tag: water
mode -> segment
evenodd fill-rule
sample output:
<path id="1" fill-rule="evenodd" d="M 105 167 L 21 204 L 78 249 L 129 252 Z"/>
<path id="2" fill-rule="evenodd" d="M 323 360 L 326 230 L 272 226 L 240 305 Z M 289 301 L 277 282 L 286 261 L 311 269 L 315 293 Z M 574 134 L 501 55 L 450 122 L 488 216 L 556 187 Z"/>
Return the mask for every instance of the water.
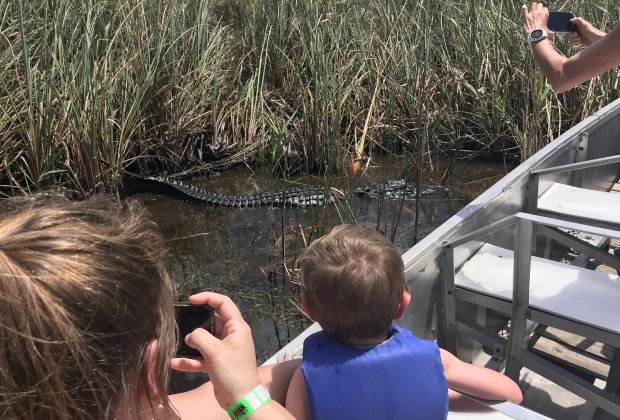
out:
<path id="1" fill-rule="evenodd" d="M 243 208 L 233 209 L 191 204 L 161 195 L 145 194 L 138 195 L 160 227 L 170 250 L 170 269 L 180 291 L 183 295 L 207 289 L 229 295 L 237 304 L 252 329 L 259 363 L 280 349 L 310 324 L 299 309 L 299 290 L 292 275 L 295 260 L 310 241 L 334 225 L 347 222 L 379 224 L 380 228 L 403 252 L 425 236 L 512 169 L 500 163 L 470 162 L 457 164 L 449 178 L 450 194 L 445 199 L 421 200 L 419 207 L 420 214 L 416 231 L 416 204 L 414 200 L 390 200 L 383 202 L 371 198 L 351 197 L 344 203 L 301 209 Z M 274 178 L 269 172 L 247 168 L 230 170 L 215 176 L 192 182 L 207 190 L 229 195 L 241 195 L 293 186 L 297 183 L 330 184 L 345 191 L 391 179 L 405 179 L 412 183 L 417 172 L 411 162 L 401 158 L 382 158 L 357 175 L 329 180 L 312 178 L 303 178 L 286 181 Z M 205 380 L 204 376 L 174 374 L 172 380 L 172 392 L 190 388 Z M 441 162 L 425 171 L 424 184 L 437 185 L 443 181 L 448 164 Z"/>

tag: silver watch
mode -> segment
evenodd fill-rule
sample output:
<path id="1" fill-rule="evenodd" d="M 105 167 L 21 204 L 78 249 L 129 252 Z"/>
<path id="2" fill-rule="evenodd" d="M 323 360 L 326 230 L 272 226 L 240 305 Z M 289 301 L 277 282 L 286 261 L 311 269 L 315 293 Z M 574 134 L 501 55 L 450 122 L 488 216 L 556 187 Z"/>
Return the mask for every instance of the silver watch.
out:
<path id="1" fill-rule="evenodd" d="M 536 42 L 540 41 L 547 38 L 548 34 L 546 30 L 542 29 L 536 29 L 529 33 L 528 37 L 527 39 L 530 44 Z"/>

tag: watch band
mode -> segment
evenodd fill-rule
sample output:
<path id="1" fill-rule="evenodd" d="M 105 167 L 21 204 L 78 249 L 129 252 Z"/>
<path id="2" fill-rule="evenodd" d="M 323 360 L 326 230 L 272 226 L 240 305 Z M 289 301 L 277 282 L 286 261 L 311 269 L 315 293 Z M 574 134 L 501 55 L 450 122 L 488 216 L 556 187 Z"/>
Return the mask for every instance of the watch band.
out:
<path id="1" fill-rule="evenodd" d="M 225 408 L 232 420 L 245 420 L 251 415 L 260 407 L 271 400 L 270 394 L 268 392 L 261 383 L 250 392 Z"/>

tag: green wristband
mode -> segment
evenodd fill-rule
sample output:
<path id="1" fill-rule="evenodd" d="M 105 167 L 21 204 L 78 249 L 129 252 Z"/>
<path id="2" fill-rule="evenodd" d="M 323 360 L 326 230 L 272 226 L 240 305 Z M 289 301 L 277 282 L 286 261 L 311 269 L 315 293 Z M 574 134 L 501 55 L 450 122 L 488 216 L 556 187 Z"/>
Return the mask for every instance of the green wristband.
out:
<path id="1" fill-rule="evenodd" d="M 270 394 L 268 392 L 262 385 L 258 385 L 250 392 L 235 402 L 229 405 L 226 409 L 231 419 L 236 420 L 245 420 L 251 415 L 260 407 L 271 400 Z"/>

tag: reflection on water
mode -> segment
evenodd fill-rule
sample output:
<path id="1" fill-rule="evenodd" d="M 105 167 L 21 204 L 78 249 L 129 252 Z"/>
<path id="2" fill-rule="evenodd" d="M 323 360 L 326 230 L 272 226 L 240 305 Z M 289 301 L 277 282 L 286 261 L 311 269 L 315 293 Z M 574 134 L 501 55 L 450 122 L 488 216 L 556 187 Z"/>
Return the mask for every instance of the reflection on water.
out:
<path id="1" fill-rule="evenodd" d="M 381 203 L 378 199 L 352 197 L 341 203 L 302 209 L 260 208 L 244 208 L 232 209 L 191 204 L 160 195 L 143 194 L 139 197 L 160 227 L 170 249 L 170 269 L 179 289 L 186 294 L 203 290 L 213 290 L 229 295 L 238 305 L 253 330 L 258 361 L 262 362 L 286 344 L 309 325 L 297 306 L 299 299 L 299 288 L 291 282 L 291 268 L 307 243 L 336 224 L 352 222 L 376 224 L 403 252 L 413 245 L 415 236 L 420 240 L 511 169 L 496 163 L 459 163 L 448 183 L 452 191 L 445 200 L 420 200 L 418 227 L 416 232 L 416 204 L 414 200 L 392 200 Z M 230 195 L 242 195 L 291 186 L 291 182 L 274 179 L 269 173 L 244 168 L 227 171 L 217 176 L 193 182 L 210 191 Z M 345 190 L 393 179 L 403 178 L 412 183 L 416 171 L 407 169 L 410 164 L 403 159 L 385 158 L 375 163 L 361 176 L 329 180 L 332 186 Z M 172 390 L 183 389 L 201 382 L 205 378 L 185 375 L 174 375 Z M 439 184 L 443 174 L 441 166 L 434 171 L 428 171 L 424 184 Z M 308 179 L 296 179 L 298 183 L 327 184 L 326 180 Z"/>

